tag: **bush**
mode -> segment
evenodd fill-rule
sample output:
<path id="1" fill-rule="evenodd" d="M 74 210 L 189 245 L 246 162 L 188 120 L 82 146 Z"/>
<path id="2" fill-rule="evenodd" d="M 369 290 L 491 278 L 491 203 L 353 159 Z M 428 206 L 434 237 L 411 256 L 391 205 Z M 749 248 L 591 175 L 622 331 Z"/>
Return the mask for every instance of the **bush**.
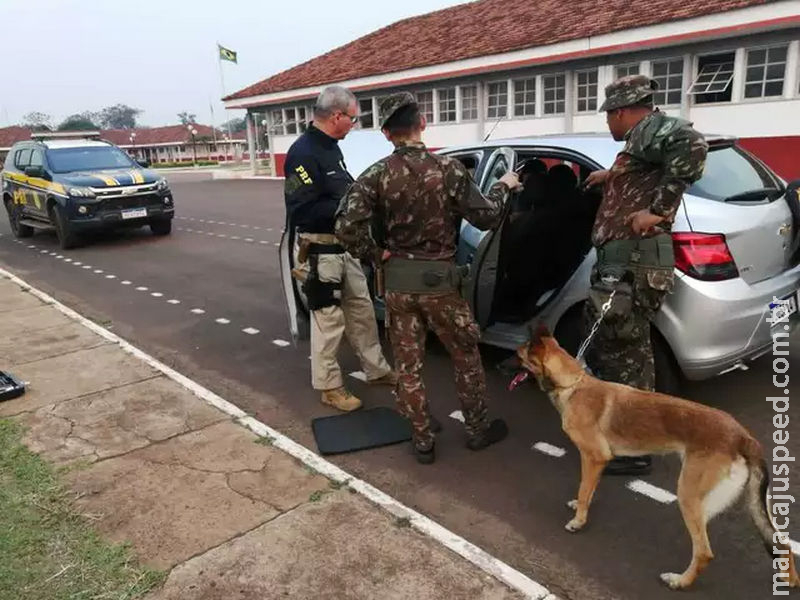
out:
<path id="1" fill-rule="evenodd" d="M 151 168 L 168 168 L 189 167 L 193 167 L 193 161 L 184 161 L 182 162 L 159 162 L 151 164 Z M 218 161 L 202 160 L 198 160 L 196 164 L 199 166 L 215 166 L 219 164 Z"/>

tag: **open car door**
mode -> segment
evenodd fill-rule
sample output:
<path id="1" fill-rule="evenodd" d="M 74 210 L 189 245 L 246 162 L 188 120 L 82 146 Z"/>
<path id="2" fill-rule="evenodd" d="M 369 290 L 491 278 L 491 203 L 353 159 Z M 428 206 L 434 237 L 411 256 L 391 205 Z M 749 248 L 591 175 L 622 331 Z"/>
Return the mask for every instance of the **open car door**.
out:
<path id="1" fill-rule="evenodd" d="M 279 248 L 279 260 L 280 274 L 289 323 L 289 328 L 293 343 L 297 345 L 299 340 L 307 340 L 310 336 L 310 329 L 308 312 L 306 308 L 305 299 L 300 288 L 300 283 L 291 274 L 293 258 L 294 237 L 287 223 L 286 227 L 281 237 Z"/>
<path id="2" fill-rule="evenodd" d="M 507 200 L 503 210 L 503 217 L 499 226 L 491 231 L 483 232 L 472 261 L 472 274 L 470 286 L 467 292 L 467 298 L 471 305 L 476 319 L 482 330 L 487 326 L 490 318 L 497 280 L 500 243 L 503 227 L 512 204 Z M 502 176 L 516 165 L 516 153 L 512 148 L 502 147 L 495 150 L 488 158 L 479 186 L 482 193 L 486 194 L 489 190 Z"/>

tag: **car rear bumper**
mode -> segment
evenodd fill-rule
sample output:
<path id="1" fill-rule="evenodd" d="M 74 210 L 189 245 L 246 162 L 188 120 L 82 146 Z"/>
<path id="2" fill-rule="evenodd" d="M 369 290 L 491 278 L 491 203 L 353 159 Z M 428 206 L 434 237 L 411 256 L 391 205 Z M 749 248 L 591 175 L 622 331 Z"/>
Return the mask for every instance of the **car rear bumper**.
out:
<path id="1" fill-rule="evenodd" d="M 771 315 L 769 305 L 777 298 L 783 298 L 797 291 L 800 286 L 800 265 L 777 276 L 755 284 L 748 284 L 740 278 L 717 282 L 700 281 L 683 275 L 677 278 L 674 291 L 666 300 L 655 321 L 657 327 L 667 340 L 684 374 L 688 379 L 697 380 L 715 376 L 771 351 L 773 329 L 766 319 Z M 791 327 L 796 327 L 799 316 L 794 314 Z"/>

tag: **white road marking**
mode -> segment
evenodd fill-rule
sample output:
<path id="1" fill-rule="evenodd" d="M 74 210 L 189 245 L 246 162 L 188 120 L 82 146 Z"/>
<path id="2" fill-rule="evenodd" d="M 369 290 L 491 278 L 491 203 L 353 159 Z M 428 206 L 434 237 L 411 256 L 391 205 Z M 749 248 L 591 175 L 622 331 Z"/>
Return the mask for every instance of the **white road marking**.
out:
<path id="1" fill-rule="evenodd" d="M 57 255 L 56 257 L 57 259 L 61 259 L 64 257 L 61 255 Z"/>
<path id="2" fill-rule="evenodd" d="M 131 285 L 132 283 L 133 282 L 126 280 L 124 280 L 120 282 L 122 283 L 120 284 L 125 285 Z"/>
<path id="3" fill-rule="evenodd" d="M 255 335 L 259 333 L 261 331 L 255 328 L 249 327 L 242 330 L 245 333 L 251 335 Z"/>
<path id="4" fill-rule="evenodd" d="M 106 279 L 107 279 L 111 280 L 116 279 L 116 275 L 110 274 L 108 275 L 106 275 Z"/>
<path id="5" fill-rule="evenodd" d="M 287 347 L 287 346 L 291 345 L 290 342 L 280 339 L 275 339 L 271 342 L 275 345 L 281 347 Z"/>
<path id="6" fill-rule="evenodd" d="M 260 240 L 259 243 L 262 244 L 268 244 L 269 242 L 265 240 Z"/>
<path id="7" fill-rule="evenodd" d="M 176 299 L 171 299 L 167 301 L 170 304 L 175 305 L 180 304 L 180 300 Z"/>
<path id="8" fill-rule="evenodd" d="M 205 310 L 197 308 L 194 309 L 191 309 L 190 313 L 191 312 L 198 315 L 205 314 Z"/>
<path id="9" fill-rule="evenodd" d="M 275 248 L 276 247 L 279 247 L 280 245 L 280 243 L 274 243 Z"/>
<path id="10" fill-rule="evenodd" d="M 138 291 L 147 291 L 149 288 L 145 286 L 140 286 L 135 288 L 137 292 Z"/>
<path id="11" fill-rule="evenodd" d="M 215 321 L 220 324 L 229 324 L 230 322 L 231 321 L 225 318 L 219 318 L 215 320 Z"/>
<path id="12" fill-rule="evenodd" d="M 216 224 L 216 221 L 209 220 L 208 222 L 207 220 L 207 223 L 212 224 Z"/>
<path id="13" fill-rule="evenodd" d="M 71 263 L 75 266 L 79 266 L 82 265 L 82 262 L 78 261 L 73 261 L 73 263 Z"/>
<path id="14" fill-rule="evenodd" d="M 231 239 L 235 240 L 239 240 L 242 238 L 238 236 L 231 236 Z"/>
<path id="15" fill-rule="evenodd" d="M 253 241 L 254 243 L 254 239 L 250 238 L 245 238 L 245 240 L 244 241 L 252 243 Z"/>
<path id="16" fill-rule="evenodd" d="M 627 487 L 631 490 L 651 498 L 652 499 L 664 504 L 672 504 L 677 500 L 677 496 L 668 491 L 641 480 L 634 480 L 627 483 Z"/>
<path id="17" fill-rule="evenodd" d="M 555 446 L 545 442 L 537 442 L 531 448 L 548 455 L 559 458 L 563 457 L 566 453 L 565 449 Z"/>
<path id="18" fill-rule="evenodd" d="M 82 269 L 88 270 L 94 268 L 90 265 L 84 265 L 83 264 Z"/>
<path id="19" fill-rule="evenodd" d="M 248 415 L 242 410 L 218 395 L 151 356 L 117 335 L 93 322 L 0 267 L 0 274 L 16 283 L 69 317 L 106 339 L 119 345 L 122 350 L 143 361 L 193 393 L 202 400 L 224 412 L 260 437 L 270 437 L 273 447 L 286 453 L 330 479 L 349 488 L 398 519 L 406 519 L 413 528 L 464 558 L 483 571 L 516 590 L 529 600 L 551 600 L 555 598 L 547 588 L 422 514 L 406 506 L 377 488 L 357 478 L 276 430 Z"/>
<path id="20" fill-rule="evenodd" d="M 96 274 L 102 274 L 104 271 L 101 269 L 95 269 L 93 272 Z"/>
<path id="21" fill-rule="evenodd" d="M 44 254 L 48 253 L 48 250 L 42 250 L 40 251 L 43 255 Z"/>
<path id="22" fill-rule="evenodd" d="M 153 292 L 152 291 L 151 296 L 154 297 L 158 298 L 163 297 L 163 293 L 157 292 Z"/>
<path id="23" fill-rule="evenodd" d="M 217 234 L 217 237 L 224 238 L 225 238 L 228 236 L 224 234 Z"/>
<path id="24" fill-rule="evenodd" d="M 267 228 L 266 230 L 267 232 L 271 232 L 274 230 L 271 228 Z"/>
<path id="25" fill-rule="evenodd" d="M 367 378 L 366 374 L 362 371 L 355 371 L 348 374 L 352 377 L 363 382 L 367 382 Z"/>
<path id="26" fill-rule="evenodd" d="M 451 419 L 452 418 L 462 423 L 466 422 L 465 421 L 462 411 L 455 411 L 449 415 Z"/>
<path id="27" fill-rule="evenodd" d="M 30 249 L 34 249 L 37 247 L 34 245 L 28 245 L 28 248 Z"/>
<path id="28" fill-rule="evenodd" d="M 55 252 L 50 252 L 49 255 L 52 256 L 56 256 L 57 253 Z"/>
<path id="29" fill-rule="evenodd" d="M 65 257 L 64 262 L 69 263 L 70 263 L 74 260 L 70 258 L 66 258 Z"/>

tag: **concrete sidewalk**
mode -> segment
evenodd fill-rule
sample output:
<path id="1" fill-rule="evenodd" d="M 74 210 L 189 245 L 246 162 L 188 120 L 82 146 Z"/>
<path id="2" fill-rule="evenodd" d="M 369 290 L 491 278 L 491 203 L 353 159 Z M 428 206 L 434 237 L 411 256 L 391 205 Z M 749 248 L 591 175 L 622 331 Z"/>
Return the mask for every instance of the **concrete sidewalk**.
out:
<path id="1" fill-rule="evenodd" d="M 17 280 L 6 278 L 0 269 L 0 368 L 29 383 L 26 395 L 0 404 L 0 418 L 17 418 L 27 429 L 25 443 L 53 463 L 82 463 L 67 475 L 81 513 L 96 515 L 95 527 L 111 541 L 130 541 L 142 563 L 170 572 L 164 587 L 150 595 L 149 600 L 306 598 L 325 599 L 476 599 L 553 598 L 547 590 L 462 540 L 343 472 L 137 350 Z"/>

